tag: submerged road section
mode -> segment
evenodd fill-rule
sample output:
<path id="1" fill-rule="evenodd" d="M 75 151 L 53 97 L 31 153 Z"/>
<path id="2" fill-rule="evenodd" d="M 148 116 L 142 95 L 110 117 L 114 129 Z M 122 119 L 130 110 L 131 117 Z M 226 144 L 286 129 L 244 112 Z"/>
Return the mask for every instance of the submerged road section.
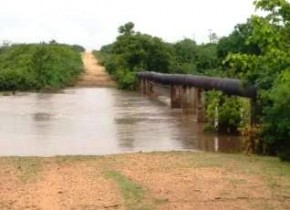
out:
<path id="1" fill-rule="evenodd" d="M 151 100 L 136 92 L 121 91 L 114 88 L 86 87 L 80 88 L 69 88 L 60 93 L 18 93 L 13 96 L 0 96 L 0 113 L 1 117 L 0 134 L 0 156 L 43 156 L 66 155 L 97 155 L 144 151 L 198 150 L 220 151 L 224 152 L 239 151 L 242 146 L 242 142 L 234 136 L 216 136 L 204 133 L 202 124 L 196 122 L 192 116 L 184 115 L 178 110 L 171 109 L 165 104 L 157 100 Z"/>

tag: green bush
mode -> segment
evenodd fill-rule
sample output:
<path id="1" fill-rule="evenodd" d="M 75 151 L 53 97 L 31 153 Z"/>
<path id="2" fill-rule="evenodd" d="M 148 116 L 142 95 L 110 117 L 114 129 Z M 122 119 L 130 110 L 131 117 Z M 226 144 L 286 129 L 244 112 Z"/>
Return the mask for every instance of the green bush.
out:
<path id="1" fill-rule="evenodd" d="M 118 83 L 118 87 L 119 89 L 128 90 L 135 90 L 137 86 L 137 82 L 136 75 L 135 73 L 127 69 L 120 69 L 116 71 L 116 76 Z"/>
<path id="2" fill-rule="evenodd" d="M 218 91 L 209 91 L 206 95 L 206 114 L 207 124 L 206 129 L 212 131 L 210 130 L 215 130 L 220 133 L 229 134 L 238 134 L 239 128 L 248 117 L 246 113 L 248 108 L 242 102 L 242 100 L 237 97 L 229 96 L 225 95 Z M 218 125 L 216 128 L 215 122 L 218 119 Z"/>
<path id="3" fill-rule="evenodd" d="M 281 158 L 281 159 L 290 161 L 290 113 L 289 109 L 290 101 L 290 96 L 289 92 L 290 88 L 290 69 L 283 71 L 275 82 L 273 87 L 270 93 L 270 97 L 272 104 L 266 109 L 265 116 L 263 121 L 264 123 L 263 136 L 266 141 L 269 145 L 273 154 L 278 154 Z"/>
<path id="4" fill-rule="evenodd" d="M 52 89 L 58 89 L 73 84 L 81 72 L 82 72 L 83 66 L 80 53 L 75 50 L 70 46 L 57 44 L 53 43 L 54 44 L 19 44 L 10 46 L 0 53 L 0 90 L 29 90 Z"/>
<path id="5" fill-rule="evenodd" d="M 95 52 L 95 54 L 101 62 L 105 67 L 108 72 L 116 79 L 119 84 L 119 88 L 126 89 L 134 89 L 136 86 L 136 72 L 141 71 L 147 70 L 159 72 L 173 72 L 173 66 L 174 62 L 173 53 L 174 53 L 173 48 L 171 45 L 164 42 L 159 38 L 151 36 L 146 34 L 142 34 L 133 30 L 134 27 L 134 23 L 127 23 L 119 28 L 120 35 L 118 36 L 116 41 L 112 44 L 108 45 L 102 47 L 100 52 Z"/>
<path id="6" fill-rule="evenodd" d="M 232 74 L 244 79 L 247 84 L 254 85 L 257 89 L 257 103 L 259 108 L 257 111 L 257 122 L 261 124 L 262 128 L 257 137 L 262 138 L 261 141 L 266 142 L 269 149 L 270 154 L 275 155 L 280 155 L 283 160 L 290 160 L 290 142 L 289 144 L 290 130 L 289 99 L 290 77 L 289 73 L 290 61 L 290 41 L 289 37 L 290 31 L 289 23 L 290 19 L 290 3 L 286 0 L 257 0 L 254 2 L 256 9 L 263 12 L 264 16 L 253 15 L 248 22 L 247 30 L 245 34 L 244 45 L 247 49 L 238 53 L 228 55 L 224 63 L 231 67 Z M 255 48 L 248 48 L 250 46 Z"/>

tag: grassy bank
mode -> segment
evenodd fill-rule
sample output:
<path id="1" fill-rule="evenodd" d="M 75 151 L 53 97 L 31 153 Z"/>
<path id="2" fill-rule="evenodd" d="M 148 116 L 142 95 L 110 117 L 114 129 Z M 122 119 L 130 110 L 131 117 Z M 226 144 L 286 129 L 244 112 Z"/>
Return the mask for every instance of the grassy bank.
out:
<path id="1" fill-rule="evenodd" d="M 59 209 L 156 209 L 235 209 L 290 209 L 290 163 L 280 162 L 277 158 L 252 156 L 206 153 L 174 152 L 158 153 L 143 153 L 97 157 L 85 156 L 42 158 L 0 157 L 0 209 L 31 209 L 35 208 L 46 209 L 50 208 Z"/>

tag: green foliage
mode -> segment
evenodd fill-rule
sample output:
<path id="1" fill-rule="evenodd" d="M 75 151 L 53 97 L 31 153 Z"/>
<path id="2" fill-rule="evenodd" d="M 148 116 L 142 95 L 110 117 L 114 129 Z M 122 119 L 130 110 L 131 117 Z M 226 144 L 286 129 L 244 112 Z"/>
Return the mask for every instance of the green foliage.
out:
<path id="1" fill-rule="evenodd" d="M 133 29 L 134 28 L 134 24 L 135 23 L 129 22 L 124 25 L 119 27 L 119 33 L 122 34 L 127 35 L 131 35 L 135 33 Z"/>
<path id="2" fill-rule="evenodd" d="M 222 93 L 218 91 L 210 91 L 206 92 L 205 102 L 206 106 L 206 120 L 207 122 L 205 130 L 208 131 L 217 131 L 218 128 L 216 123 L 218 119 L 217 110 L 218 110 L 220 97 L 222 96 Z"/>
<path id="3" fill-rule="evenodd" d="M 101 62 L 106 68 L 109 73 L 113 75 L 116 79 L 122 83 L 125 81 L 126 85 L 119 85 L 120 88 L 125 88 L 130 87 L 130 89 L 135 86 L 136 81 L 132 80 L 134 74 L 128 74 L 128 72 L 136 72 L 145 70 L 166 73 L 177 73 L 202 74 L 209 69 L 216 69 L 218 65 L 216 49 L 217 45 L 215 44 L 207 44 L 197 45 L 194 40 L 186 39 L 180 41 L 174 44 L 170 44 L 163 41 L 162 39 L 138 32 L 134 32 L 134 24 L 130 22 L 119 27 L 119 35 L 114 43 L 102 47 L 99 53 L 95 53 L 101 61 Z M 128 79 L 122 80 L 122 76 L 119 75 L 129 75 Z M 132 85 L 127 84 L 127 81 L 131 81 Z"/>
<path id="4" fill-rule="evenodd" d="M 120 88 L 133 88 L 134 78 L 135 73 L 141 70 L 145 70 L 169 73 L 184 73 L 243 79 L 246 84 L 254 85 L 258 91 L 257 101 L 258 107 L 258 122 L 262 125 L 257 136 L 262 136 L 264 140 L 269 146 L 272 154 L 281 154 L 284 159 L 290 159 L 289 135 L 290 131 L 289 113 L 289 95 L 288 91 L 290 81 L 288 72 L 290 68 L 290 3 L 285 0 L 255 0 L 256 9 L 263 11 L 264 16 L 253 15 L 246 23 L 237 25 L 232 33 L 227 37 L 222 38 L 218 43 L 211 43 L 198 45 L 194 40 L 185 39 L 174 44 L 165 43 L 161 39 L 134 31 L 134 23 L 129 23 L 119 28 L 120 35 L 114 43 L 102 48 L 104 63 L 108 71 L 120 80 Z M 218 106 L 219 131 L 236 132 L 239 126 L 249 126 L 249 120 L 250 106 L 239 99 L 215 93 L 208 93 L 206 97 L 207 105 L 207 116 L 210 126 L 214 125 L 215 110 Z"/>
<path id="5" fill-rule="evenodd" d="M 230 96 L 225 95 L 218 91 L 208 91 L 206 99 L 206 112 L 207 126 L 207 130 L 216 130 L 220 133 L 227 134 L 231 134 L 238 133 L 238 128 L 243 122 L 243 120 L 248 116 L 241 112 L 241 110 L 245 110 L 246 108 L 240 99 L 236 97 Z M 218 119 L 218 126 L 216 123 Z"/>
<path id="6" fill-rule="evenodd" d="M 129 89 L 131 90 L 136 88 L 136 72 L 146 70 L 167 73 L 179 73 L 201 75 L 220 76 L 224 76 L 224 72 L 219 69 L 219 64 L 222 62 L 218 60 L 217 51 L 217 44 L 213 43 L 197 45 L 196 41 L 189 39 L 185 39 L 173 44 L 164 43 L 161 39 L 146 34 L 142 34 L 134 31 L 134 23 L 128 23 L 118 28 L 120 33 L 115 42 L 111 44 L 102 47 L 100 52 L 95 52 L 95 54 L 108 71 L 118 82 L 118 87 L 121 89 Z M 221 115 L 222 127 L 225 127 L 227 131 L 232 132 L 238 128 L 240 119 L 233 119 L 235 111 L 229 110 L 228 107 L 220 105 Z M 231 106 L 232 100 L 228 97 L 223 96 L 224 103 L 222 104 Z M 211 100 L 210 96 L 208 100 Z"/>
<path id="7" fill-rule="evenodd" d="M 285 91 L 289 88 L 290 46 L 290 3 L 285 0 L 257 0 L 255 2 L 256 8 L 267 12 L 265 16 L 252 16 L 251 20 L 252 28 L 251 32 L 246 39 L 248 44 L 256 44 L 260 50 L 260 54 L 252 55 L 242 53 L 229 55 L 226 60 L 232 68 L 234 73 L 239 73 L 239 77 L 243 78 L 248 83 L 255 85 L 258 90 L 258 102 L 261 109 L 259 115 L 260 122 L 263 126 L 262 132 L 262 136 L 266 142 L 270 147 L 271 154 L 282 154 L 283 159 L 290 159 L 289 135 L 290 131 L 289 110 L 289 92 Z"/>
<path id="8" fill-rule="evenodd" d="M 217 55 L 217 44 L 212 43 L 206 44 L 197 45 L 195 41 L 189 39 L 185 39 L 178 42 L 173 45 L 175 57 L 175 61 L 174 72 L 179 73 L 191 74 L 200 75 L 204 75 L 213 70 L 218 68 L 219 61 Z"/>
<path id="9" fill-rule="evenodd" d="M 76 79 L 82 70 L 82 62 L 80 54 L 70 46 L 61 45 L 53 43 L 54 44 L 19 44 L 10 46 L 0 53 L 0 90 L 29 90 L 52 89 L 64 88 L 65 86 L 73 84 Z"/>
<path id="10" fill-rule="evenodd" d="M 283 160 L 287 160 L 290 161 L 290 114 L 289 110 L 290 106 L 290 96 L 289 92 L 290 88 L 290 69 L 283 71 L 277 79 L 274 84 L 269 94 L 272 104 L 272 105 L 266 108 L 264 122 L 263 137 L 266 139 L 273 151 L 279 154 Z"/>
<path id="11" fill-rule="evenodd" d="M 175 53 L 175 58 L 176 66 L 175 71 L 179 73 L 191 74 L 196 72 L 197 66 L 196 68 L 197 53 L 198 47 L 195 41 L 193 40 L 188 39 L 184 39 L 184 40 L 178 42 L 173 45 Z"/>
<path id="12" fill-rule="evenodd" d="M 199 72 L 201 72 L 207 69 L 214 69 L 218 67 L 217 48 L 217 44 L 211 43 L 207 44 L 203 44 L 199 46 L 198 51 L 196 63 L 197 68 Z"/>
<path id="13" fill-rule="evenodd" d="M 108 72 L 114 76 L 118 83 L 119 88 L 124 89 L 134 89 L 136 86 L 136 72 L 147 69 L 148 70 L 160 72 L 172 72 L 173 66 L 173 50 L 172 46 L 164 42 L 159 38 L 150 36 L 146 34 L 142 34 L 133 30 L 134 24 L 130 22 L 119 27 L 120 34 L 117 39 L 114 43 L 109 45 L 103 46 L 98 54 L 101 58 L 101 62 L 106 68 Z"/>
<path id="14" fill-rule="evenodd" d="M 195 41 L 193 40 L 187 39 L 183 39 L 185 40 L 180 41 L 175 44 L 174 43 L 174 47 L 176 54 L 176 59 L 181 63 L 188 63 L 193 62 L 196 60 L 197 54 L 197 49 L 198 47 Z"/>
<path id="15" fill-rule="evenodd" d="M 238 131 L 237 125 L 241 125 L 240 124 L 242 120 L 241 115 L 241 104 L 238 98 L 234 97 L 225 96 L 220 98 L 220 106 L 222 106 L 223 107 L 219 109 L 219 131 L 225 133 L 237 133 Z"/>
<path id="16" fill-rule="evenodd" d="M 119 36 L 117 40 L 114 44 L 112 51 L 112 53 L 120 56 L 124 61 L 124 67 L 128 68 L 132 71 L 142 70 L 146 69 L 159 72 L 170 72 L 172 67 L 172 59 L 173 61 L 172 55 L 173 51 L 170 46 L 165 43 L 160 39 L 156 37 L 153 37 L 149 35 L 138 33 L 126 33 L 120 36 Z"/>
<path id="17" fill-rule="evenodd" d="M 71 46 L 73 50 L 80 53 L 85 52 L 85 48 L 83 46 L 77 45 L 73 45 Z"/>
<path id="18" fill-rule="evenodd" d="M 108 53 L 106 54 L 111 53 L 112 53 L 113 47 L 115 45 L 111 44 L 106 45 L 102 46 L 100 51 L 103 53 Z"/>
<path id="19" fill-rule="evenodd" d="M 135 90 L 137 86 L 137 81 L 135 72 L 133 72 L 127 69 L 118 69 L 116 72 L 116 78 L 118 82 L 118 87 L 119 89 L 130 90 Z"/>
<path id="20" fill-rule="evenodd" d="M 241 24 L 237 24 L 235 27 L 234 31 L 227 37 L 225 37 L 221 38 L 218 44 L 217 49 L 217 55 L 219 59 L 224 60 L 228 55 L 232 53 L 236 53 L 251 54 L 258 55 L 261 53 L 257 43 L 248 43 L 247 39 L 250 37 L 253 31 L 253 26 L 250 18 L 247 22 L 248 23 Z"/>

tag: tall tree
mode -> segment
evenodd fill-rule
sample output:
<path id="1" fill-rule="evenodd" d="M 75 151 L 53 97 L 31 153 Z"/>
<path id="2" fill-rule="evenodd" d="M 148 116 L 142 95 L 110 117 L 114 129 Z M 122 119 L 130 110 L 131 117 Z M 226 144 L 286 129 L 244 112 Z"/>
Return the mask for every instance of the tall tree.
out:
<path id="1" fill-rule="evenodd" d="M 217 48 L 217 52 L 218 58 L 222 60 L 226 58 L 228 54 L 232 53 L 236 53 L 251 54 L 258 55 L 261 53 L 257 43 L 248 43 L 248 40 L 251 35 L 253 31 L 253 26 L 250 18 L 246 23 L 236 25 L 233 32 L 227 37 L 224 37 L 219 40 Z"/>

